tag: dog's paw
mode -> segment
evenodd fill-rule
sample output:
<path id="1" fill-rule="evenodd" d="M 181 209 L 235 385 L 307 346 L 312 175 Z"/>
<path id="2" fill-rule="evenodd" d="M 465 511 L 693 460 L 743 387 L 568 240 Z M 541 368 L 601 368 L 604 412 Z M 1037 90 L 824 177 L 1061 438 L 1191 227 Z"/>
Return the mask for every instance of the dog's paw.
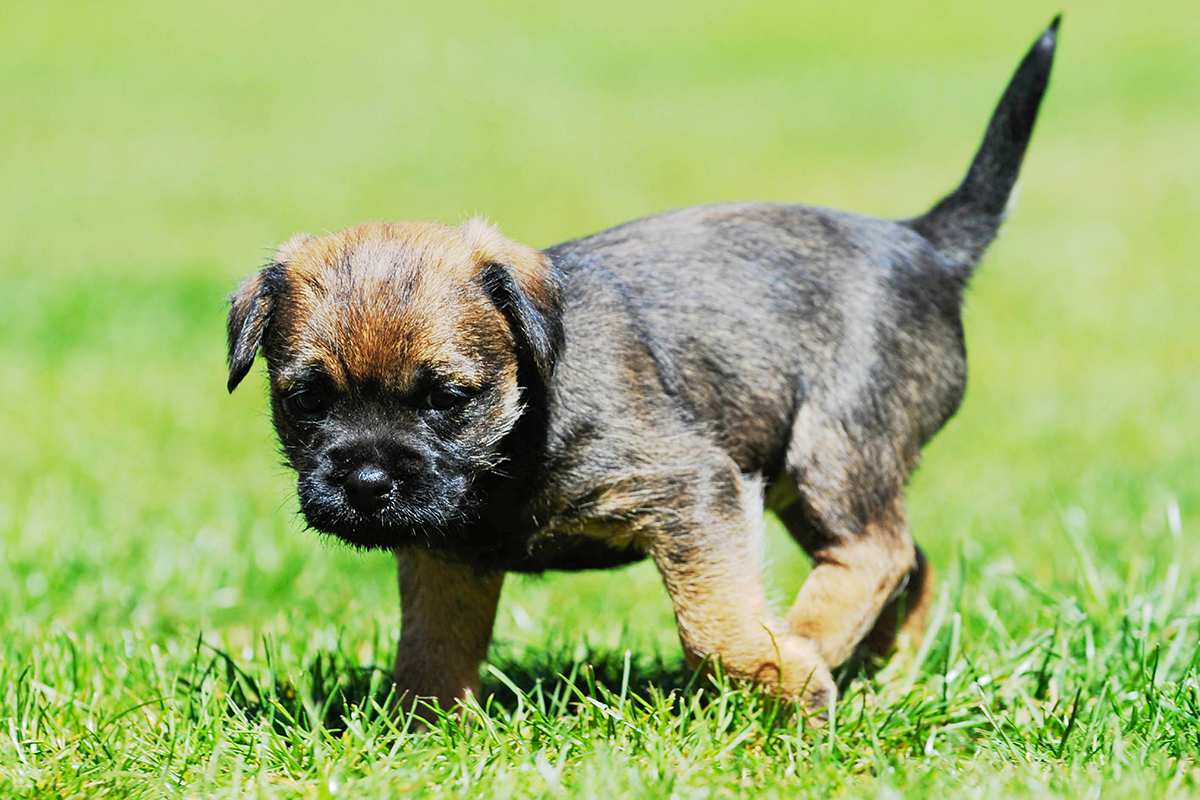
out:
<path id="1" fill-rule="evenodd" d="M 775 640 L 782 663 L 778 681 L 778 690 L 787 697 L 801 703 L 813 720 L 827 717 L 837 698 L 837 687 L 831 671 L 819 653 L 815 643 L 809 639 L 793 635 L 786 635 Z"/>

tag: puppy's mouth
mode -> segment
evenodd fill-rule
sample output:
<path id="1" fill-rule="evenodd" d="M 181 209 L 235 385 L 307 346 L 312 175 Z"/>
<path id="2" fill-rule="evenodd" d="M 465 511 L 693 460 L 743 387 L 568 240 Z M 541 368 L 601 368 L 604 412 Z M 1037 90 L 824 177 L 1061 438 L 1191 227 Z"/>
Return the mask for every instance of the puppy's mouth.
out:
<path id="1" fill-rule="evenodd" d="M 333 536 L 357 549 L 368 550 L 390 550 L 416 543 L 434 547 L 448 538 L 452 530 L 463 525 L 468 516 L 464 511 L 467 488 L 465 480 L 443 479 L 435 492 L 429 487 L 398 487 L 367 508 L 353 502 L 344 487 L 332 484 L 323 477 L 301 474 L 297 483 L 301 511 L 309 527 Z"/>

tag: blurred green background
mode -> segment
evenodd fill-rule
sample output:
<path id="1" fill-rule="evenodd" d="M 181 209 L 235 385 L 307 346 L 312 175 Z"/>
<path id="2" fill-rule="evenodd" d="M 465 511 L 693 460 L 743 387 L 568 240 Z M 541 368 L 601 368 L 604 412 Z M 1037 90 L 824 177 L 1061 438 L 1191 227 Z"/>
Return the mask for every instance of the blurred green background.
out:
<path id="1" fill-rule="evenodd" d="M 354 554 L 303 531 L 270 427 L 260 367 L 232 398 L 224 393 L 224 298 L 292 232 L 324 232 L 369 219 L 490 217 L 509 235 L 540 247 L 670 207 L 734 198 L 808 202 L 898 218 L 922 211 L 960 179 L 999 93 L 1026 47 L 1059 8 L 1041 2 L 888 4 L 852 9 L 829 3 L 613 2 L 599 4 L 9 3 L 0 22 L 0 612 L 4 675 L 76 650 L 92 660 L 183 663 L 200 637 L 252 659 L 264 635 L 279 643 L 295 664 L 338 641 L 366 663 L 385 663 L 398 620 L 391 558 Z M 914 533 L 943 568 L 1021 577 L 985 594 L 993 614 L 1019 630 L 1031 591 L 1086 591 L 1102 572 L 1135 579 L 1183 568 L 1181 591 L 1193 593 L 1200 550 L 1191 542 L 1200 517 L 1200 157 L 1200 17 L 1192 3 L 1068 2 L 1052 86 L 1025 165 L 1016 211 L 976 277 L 965 312 L 972 377 L 964 407 L 928 451 L 911 496 Z M 677 646 L 668 605 L 652 569 L 642 564 L 624 572 L 510 580 L 499 617 L 498 647 L 520 649 L 559 639 L 673 655 Z M 807 568 L 791 544 L 776 535 L 770 555 L 778 598 L 794 590 Z M 137 702 L 147 689 L 97 671 L 94 699 L 118 708 Z"/>

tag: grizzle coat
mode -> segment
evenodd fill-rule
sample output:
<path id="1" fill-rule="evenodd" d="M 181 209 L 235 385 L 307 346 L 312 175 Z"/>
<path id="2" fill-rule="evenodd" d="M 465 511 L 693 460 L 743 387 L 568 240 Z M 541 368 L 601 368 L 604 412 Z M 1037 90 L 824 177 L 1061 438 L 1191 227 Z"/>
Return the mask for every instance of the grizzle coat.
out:
<path id="1" fill-rule="evenodd" d="M 1019 64 L 963 183 L 922 217 L 894 222 L 802 205 L 720 204 L 668 212 L 539 251 L 510 241 L 479 220 L 457 228 L 423 223 L 369 224 L 324 237 L 296 236 L 234 296 L 229 318 L 230 391 L 243 379 L 260 348 L 268 363 L 275 423 L 288 461 L 298 471 L 301 508 L 311 526 L 362 547 L 394 549 L 399 559 L 403 617 L 395 680 L 407 695 L 448 704 L 476 689 L 505 572 L 604 567 L 651 556 L 672 599 L 684 651 L 693 662 L 718 658 L 726 671 L 821 708 L 836 696 L 830 669 L 860 650 L 881 654 L 921 629 L 931 574 L 906 525 L 903 492 L 923 446 L 957 410 L 964 392 L 966 366 L 960 311 L 964 286 L 1002 220 L 1050 73 L 1057 19 Z M 816 564 L 789 613 L 779 618 L 768 607 L 760 573 L 763 504 L 774 509 Z"/>

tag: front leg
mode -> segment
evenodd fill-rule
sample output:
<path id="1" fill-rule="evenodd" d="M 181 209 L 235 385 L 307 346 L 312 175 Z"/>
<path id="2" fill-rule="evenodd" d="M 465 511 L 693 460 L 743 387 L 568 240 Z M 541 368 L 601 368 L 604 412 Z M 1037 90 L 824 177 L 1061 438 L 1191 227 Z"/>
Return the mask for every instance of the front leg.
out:
<path id="1" fill-rule="evenodd" d="M 814 641 L 793 632 L 784 621 L 771 612 L 766 598 L 762 570 L 763 530 L 762 487 L 755 481 L 743 477 L 732 464 L 717 474 L 698 479 L 703 485 L 690 486 L 688 506 L 665 520 L 661 529 L 655 534 L 649 547 L 673 603 L 681 643 L 690 664 L 718 660 L 726 673 L 734 677 L 754 681 L 776 695 L 804 702 L 813 711 L 824 711 L 834 702 L 837 691 L 828 667 Z"/>
<path id="2" fill-rule="evenodd" d="M 452 708 L 456 702 L 479 692 L 479 666 L 487 654 L 504 576 L 503 572 L 484 571 L 472 566 L 442 558 L 422 548 L 413 547 L 397 551 L 402 618 L 394 671 L 395 682 L 404 704 L 410 706 L 419 701 L 432 701 L 444 709 Z"/>

